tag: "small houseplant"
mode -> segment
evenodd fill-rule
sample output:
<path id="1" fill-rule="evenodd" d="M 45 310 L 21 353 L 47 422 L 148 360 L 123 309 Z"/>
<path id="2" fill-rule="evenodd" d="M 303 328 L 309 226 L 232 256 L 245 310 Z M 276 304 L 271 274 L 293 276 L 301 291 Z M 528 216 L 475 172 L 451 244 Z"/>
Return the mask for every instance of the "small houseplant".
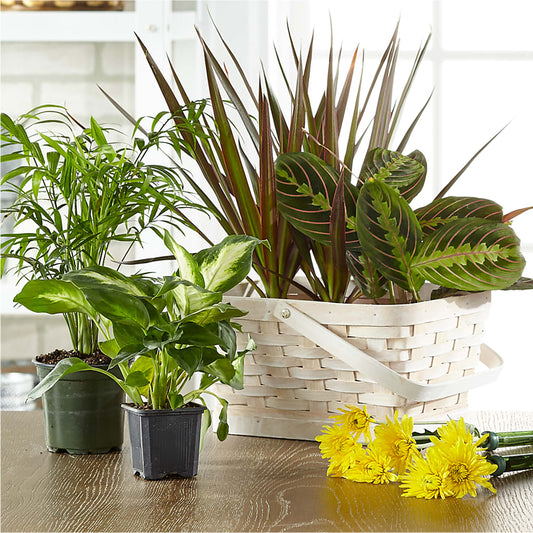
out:
<path id="1" fill-rule="evenodd" d="M 111 359 L 109 370 L 93 367 L 76 357 L 62 360 L 30 393 L 29 398 L 39 397 L 65 376 L 84 371 L 92 371 L 107 376 L 121 387 L 133 403 L 122 406 L 128 412 L 133 469 L 147 479 L 158 479 L 173 474 L 188 477 L 194 476 L 197 471 L 200 438 L 212 423 L 209 410 L 201 417 L 207 405 L 202 395 L 208 394 L 216 398 L 221 405 L 217 434 L 220 441 L 227 437 L 227 401 L 208 390 L 215 383 L 219 382 L 238 389 L 243 388 L 243 361 L 245 354 L 255 346 L 250 338 L 244 350 L 237 350 L 235 326 L 232 319 L 246 314 L 230 304 L 222 302 L 223 294 L 242 281 L 250 270 L 252 253 L 262 241 L 246 236 L 231 236 L 214 246 L 192 256 L 165 231 L 164 240 L 178 262 L 178 274 L 160 279 L 137 275 L 126 276 L 106 267 L 96 266 L 67 273 L 59 280 L 34 280 L 26 284 L 14 300 L 33 311 L 53 313 L 81 312 L 90 318 L 100 314 L 102 333 L 106 339 L 99 346 Z M 118 377 L 110 371 L 118 366 L 123 377 Z M 198 384 L 192 380 L 198 374 L 202 377 Z"/>
<path id="2" fill-rule="evenodd" d="M 134 139 L 132 145 L 109 141 L 109 136 L 121 134 L 102 127 L 92 118 L 89 128 L 84 128 L 61 106 L 47 105 L 38 107 L 15 121 L 5 114 L 1 115 L 2 162 L 13 161 L 21 163 L 2 177 L 2 188 L 14 195 L 14 202 L 3 211 L 3 216 L 14 218 L 14 232 L 3 234 L 0 273 L 14 272 L 18 279 L 48 280 L 53 283 L 66 273 L 76 270 L 101 265 L 114 258 L 111 246 L 115 243 L 125 243 L 128 251 L 137 241 L 145 228 L 164 221 L 173 224 L 182 222 L 175 212 L 177 207 L 190 204 L 181 195 L 180 171 L 145 162 L 146 155 L 157 148 L 160 143 L 164 120 L 153 120 L 153 132 L 148 140 Z M 120 447 L 122 442 L 122 411 L 120 407 L 122 392 L 112 381 L 100 375 L 78 375 L 62 382 L 44 398 L 47 448 L 52 451 L 66 450 L 72 453 L 103 452 Z M 61 358 L 75 355 L 90 364 L 107 366 L 109 360 L 98 348 L 98 316 L 75 311 L 63 314 L 70 334 L 72 349 L 60 346 L 55 352 L 35 357 L 38 375 L 43 378 Z M 169 205 L 167 198 L 172 192 L 177 204 Z"/>
<path id="3" fill-rule="evenodd" d="M 396 29 L 365 95 L 361 92 L 362 79 L 355 80 L 355 66 L 360 53 L 356 50 L 342 86 L 332 45 L 324 90 L 315 107 L 310 99 L 313 41 L 302 58 L 290 37 L 296 73 L 294 85 L 288 83 L 289 66 L 279 64 L 290 96 L 290 112 L 285 115 L 265 72 L 256 95 L 232 51 L 225 45 L 245 90 L 241 92 L 202 38 L 214 127 L 206 116 L 206 131 L 218 131 L 210 140 L 216 147 L 200 142 L 191 152 L 218 201 L 218 219 L 228 233 L 244 231 L 270 240 L 273 253 L 256 254 L 254 266 L 261 281 L 253 287 L 263 300 L 232 294 L 228 300 L 250 312 L 241 322 L 245 330 L 262 332 L 254 336 L 259 347 L 245 369 L 254 385 L 235 396 L 231 426 L 237 433 L 313 439 L 330 414 L 347 402 L 371 405 L 375 416 L 383 417 L 396 408 L 410 414 L 431 416 L 465 404 L 467 389 L 495 378 L 500 364 L 497 355 L 482 347 L 482 332 L 492 289 L 529 287 L 531 281 L 519 279 L 524 265 L 518 241 L 496 203 L 461 197 L 443 197 L 471 163 L 473 157 L 432 203 L 415 212 L 407 205 L 422 189 L 427 173 L 425 157 L 418 151 L 403 155 L 427 101 L 391 150 L 405 100 L 429 42 L 423 44 L 397 100 L 393 100 L 395 73 L 399 47 Z M 469 270 L 456 275 L 451 288 L 472 291 L 427 302 L 420 291 L 423 279 L 436 282 L 444 287 L 432 295 L 450 295 L 450 282 L 445 280 L 446 260 L 421 263 L 421 258 L 443 256 L 437 242 L 440 233 L 455 227 L 463 236 L 473 229 L 481 247 L 469 254 L 449 234 L 448 249 L 461 249 L 461 260 L 470 262 Z M 179 109 L 189 98 L 176 72 L 171 70 L 179 91 L 173 91 L 141 41 L 142 48 L 178 127 L 184 118 Z M 365 232 L 364 217 L 380 222 L 382 214 L 392 227 Z M 489 370 L 480 377 L 474 375 L 478 360 L 490 361 Z M 247 153 L 237 144 L 238 135 L 248 135 L 252 149 Z M 446 229 L 435 229 L 441 207 L 449 224 Z M 298 271 L 306 275 L 306 285 L 294 279 Z M 374 116 L 368 116 L 373 95 L 376 99 Z M 433 232 L 434 249 L 424 248 Z M 483 266 L 495 261 L 490 273 L 483 272 Z M 395 244 L 386 241 L 389 234 L 399 239 Z M 311 174 L 293 168 L 304 164 Z M 212 199 L 206 192 L 201 198 L 208 204 Z M 367 209 L 354 209 L 359 200 Z M 242 123 L 235 127 L 235 111 Z M 502 249 L 496 239 L 501 237 L 505 243 Z M 373 305 L 377 301 L 397 306 Z M 378 300 L 389 291 L 389 299 Z"/>

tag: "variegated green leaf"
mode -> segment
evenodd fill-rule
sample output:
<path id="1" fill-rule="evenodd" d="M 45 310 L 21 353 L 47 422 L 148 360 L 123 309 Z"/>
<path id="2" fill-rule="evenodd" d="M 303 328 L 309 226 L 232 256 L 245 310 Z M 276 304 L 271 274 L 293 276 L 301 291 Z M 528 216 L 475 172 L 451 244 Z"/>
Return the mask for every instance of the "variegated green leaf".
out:
<path id="1" fill-rule="evenodd" d="M 276 161 L 276 177 L 278 206 L 285 219 L 298 230 L 309 237 L 324 244 L 331 244 L 330 233 L 330 223 L 333 200 L 339 178 L 338 172 L 315 155 L 303 152 L 281 154 Z M 345 209 L 347 218 L 354 216 L 357 191 L 353 185 L 345 183 L 344 192 Z M 346 245 L 349 249 L 356 239 L 354 230 L 348 230 L 346 234 Z"/>
<path id="2" fill-rule="evenodd" d="M 426 162 L 424 157 L 421 152 L 415 151 L 408 155 L 404 155 L 398 152 L 382 149 L 384 148 L 376 148 L 367 154 L 360 174 L 359 181 L 361 185 L 371 178 L 385 182 L 396 189 L 409 201 L 422 189 L 426 174 Z"/>
<path id="3" fill-rule="evenodd" d="M 222 301 L 222 292 L 209 290 L 185 281 L 178 285 L 172 292 L 172 297 L 174 300 L 180 311 L 180 316 L 185 316 L 220 302 Z"/>
<path id="4" fill-rule="evenodd" d="M 525 261 L 519 250 L 519 240 L 512 229 L 505 224 L 477 218 L 466 218 L 456 220 L 444 225 L 426 238 L 413 262 L 413 268 L 430 282 L 447 287 L 470 291 L 496 290 L 508 287 L 519 279 L 525 265 Z"/>
<path id="5" fill-rule="evenodd" d="M 60 314 L 78 312 L 94 317 L 96 312 L 88 302 L 80 289 L 70 282 L 61 280 L 52 279 L 50 280 L 32 280 L 26 283 L 21 291 L 15 297 L 13 301 L 22 305 L 32 311 L 37 313 Z"/>
<path id="6" fill-rule="evenodd" d="M 223 321 L 229 321 L 233 318 L 242 317 L 248 313 L 240 310 L 228 303 L 218 303 L 184 317 L 183 321 L 187 321 L 194 322 L 201 325 L 206 325 L 212 323 Z"/>
<path id="7" fill-rule="evenodd" d="M 487 199 L 474 197 L 461 197 L 451 196 L 437 199 L 425 206 L 414 210 L 424 233 L 428 234 L 436 230 L 444 224 L 460 218 L 467 218 L 472 217 L 490 220 L 497 222 L 503 222 L 503 216 L 502 207 L 497 203 Z"/>
<path id="8" fill-rule="evenodd" d="M 148 296 L 144 289 L 143 282 L 137 284 L 133 278 L 124 275 L 117 271 L 107 267 L 101 266 L 95 266 L 67 273 L 63 277 L 63 279 L 71 282 L 82 290 L 87 289 L 95 289 L 102 290 L 109 289 L 129 294 L 135 296 Z"/>
<path id="9" fill-rule="evenodd" d="M 205 288 L 211 291 L 224 293 L 232 288 L 242 281 L 249 273 L 251 266 L 253 253 L 256 247 L 267 242 L 254 237 L 243 235 L 232 235 L 227 237 L 218 244 L 212 247 L 201 251 L 195 257 L 204 280 L 205 284 Z"/>
<path id="10" fill-rule="evenodd" d="M 404 289 L 412 292 L 415 296 L 422 283 L 421 278 L 413 272 L 411 264 L 422 236 L 422 232 L 415 215 L 404 198 L 394 189 L 383 181 L 370 178 L 361 189 L 357 204 L 356 223 L 357 232 L 363 251 L 374 264 L 381 274 Z"/>
<path id="11" fill-rule="evenodd" d="M 182 279 L 190 282 L 201 287 L 204 287 L 204 281 L 197 263 L 192 254 L 191 254 L 183 247 L 177 243 L 167 230 L 165 230 L 163 238 L 165 245 L 174 256 L 178 264 L 179 276 Z"/>

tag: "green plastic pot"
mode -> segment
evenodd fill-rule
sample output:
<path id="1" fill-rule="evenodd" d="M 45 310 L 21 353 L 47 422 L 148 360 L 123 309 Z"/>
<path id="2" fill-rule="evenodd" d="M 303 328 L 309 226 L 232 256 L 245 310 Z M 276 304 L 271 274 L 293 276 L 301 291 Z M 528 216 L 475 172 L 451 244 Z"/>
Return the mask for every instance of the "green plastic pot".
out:
<path id="1" fill-rule="evenodd" d="M 66 376 L 57 382 L 51 389 L 44 393 L 42 398 L 45 421 L 45 437 L 47 449 L 52 452 L 66 452 L 73 454 L 105 453 L 122 449 L 124 426 L 124 418 L 121 404 L 124 400 L 123 390 L 111 379 L 100 373 L 89 371 L 81 371 Z M 33 360 L 40 380 L 53 369 L 54 365 L 41 363 Z M 107 369 L 107 365 L 98 365 L 99 368 Z M 119 369 L 113 369 L 118 375 Z"/>

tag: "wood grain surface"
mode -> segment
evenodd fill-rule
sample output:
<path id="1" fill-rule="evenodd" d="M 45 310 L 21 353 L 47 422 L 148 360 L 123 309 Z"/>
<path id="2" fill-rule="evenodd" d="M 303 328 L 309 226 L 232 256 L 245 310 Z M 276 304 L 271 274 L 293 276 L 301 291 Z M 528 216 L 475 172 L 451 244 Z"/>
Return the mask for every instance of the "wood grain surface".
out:
<path id="1" fill-rule="evenodd" d="M 2 462 L 1 467 L 1 531 L 132 531 L 460 531 L 533 531 L 533 472 L 509 474 L 493 481 L 499 493 L 495 496 L 482 488 L 477 498 L 452 499 L 429 501 L 400 497 L 399 485 L 377 486 L 326 477 L 327 462 L 320 457 L 318 443 L 264 438 L 231 436 L 222 444 L 210 433 L 200 457 L 200 466 L 197 478 L 146 481 L 131 473 L 128 439 L 122 452 L 103 455 L 74 456 L 48 453 L 44 446 L 43 415 L 41 411 L 28 412 L 2 412 L 1 417 Z M 480 430 L 533 429 L 533 412 L 491 413 L 471 413 L 465 419 L 477 424 Z"/>

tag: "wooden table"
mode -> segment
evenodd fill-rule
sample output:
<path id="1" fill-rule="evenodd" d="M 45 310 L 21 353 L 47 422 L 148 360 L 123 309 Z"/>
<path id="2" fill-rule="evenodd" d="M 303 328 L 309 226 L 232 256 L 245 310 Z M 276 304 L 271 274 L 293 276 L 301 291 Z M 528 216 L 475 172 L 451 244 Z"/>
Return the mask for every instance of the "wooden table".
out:
<path id="1" fill-rule="evenodd" d="M 326 477 L 327 462 L 320 457 L 318 443 L 261 438 L 230 436 L 222 444 L 210 433 L 200 457 L 199 472 L 197 478 L 146 481 L 131 473 L 128 438 L 121 453 L 81 456 L 48 453 L 44 446 L 43 414 L 39 412 L 3 412 L 1 416 L 1 433 L 2 454 L 1 507 L 2 531 L 295 531 L 533 531 L 533 471 L 510 474 L 494 480 L 497 496 L 482 488 L 477 498 L 450 499 L 431 501 L 400 497 L 399 485 L 377 486 Z M 525 413 L 473 413 L 466 418 L 484 430 L 533 429 L 533 413 Z"/>

